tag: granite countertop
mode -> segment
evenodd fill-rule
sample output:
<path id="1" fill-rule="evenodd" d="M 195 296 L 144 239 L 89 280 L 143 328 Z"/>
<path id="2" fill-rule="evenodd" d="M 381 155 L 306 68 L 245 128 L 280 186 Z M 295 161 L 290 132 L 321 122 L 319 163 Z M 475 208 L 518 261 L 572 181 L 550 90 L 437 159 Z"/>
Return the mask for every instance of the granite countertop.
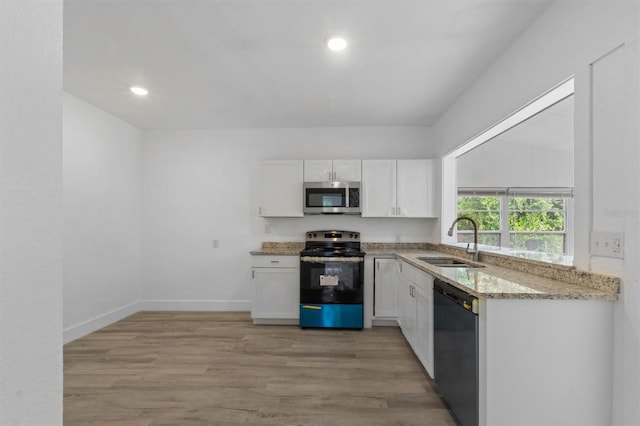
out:
<path id="1" fill-rule="evenodd" d="M 367 255 L 395 257 L 403 260 L 414 266 L 479 298 L 514 299 L 617 300 L 619 291 L 620 282 L 619 278 L 578 270 L 574 266 L 558 265 L 521 259 L 489 253 L 480 252 L 480 268 L 463 268 L 441 267 L 419 260 L 418 257 L 454 257 L 468 261 L 468 257 L 463 249 L 440 244 L 422 243 L 363 243 L 362 248 Z M 261 249 L 251 252 L 252 255 L 287 255 L 298 256 L 304 246 L 304 242 L 264 242 Z"/>
<path id="2" fill-rule="evenodd" d="M 305 244 L 304 242 L 263 242 L 261 249 L 255 250 L 250 252 L 251 255 L 285 255 L 298 256 L 303 249 Z"/>
<path id="3" fill-rule="evenodd" d="M 419 260 L 418 257 L 442 257 L 444 253 L 435 251 L 424 251 L 426 252 L 397 253 L 396 257 L 468 293 L 481 298 L 506 299 L 564 299 L 587 300 L 597 299 L 604 300 L 617 300 L 617 292 L 606 289 L 588 287 L 543 277 L 536 275 L 488 264 L 480 264 L 483 268 L 467 268 L 441 267 Z"/>
<path id="4" fill-rule="evenodd" d="M 428 249 L 430 245 L 426 243 L 374 243 L 362 242 L 362 250 L 368 255 L 386 255 L 393 257 L 400 251 L 408 250 L 412 251 Z M 251 255 L 285 255 L 298 256 L 304 248 L 304 242 L 263 242 L 261 248 L 250 252 Z"/>

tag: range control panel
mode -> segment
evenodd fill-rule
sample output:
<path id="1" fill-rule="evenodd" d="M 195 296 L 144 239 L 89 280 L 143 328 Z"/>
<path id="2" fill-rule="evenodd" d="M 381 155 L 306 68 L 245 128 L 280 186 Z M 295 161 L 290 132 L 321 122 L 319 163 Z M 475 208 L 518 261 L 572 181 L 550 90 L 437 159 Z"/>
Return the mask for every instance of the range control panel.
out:
<path id="1" fill-rule="evenodd" d="M 311 231 L 307 232 L 306 237 L 306 242 L 360 242 L 360 233 L 353 231 L 339 231 L 333 230 L 331 231 Z"/>

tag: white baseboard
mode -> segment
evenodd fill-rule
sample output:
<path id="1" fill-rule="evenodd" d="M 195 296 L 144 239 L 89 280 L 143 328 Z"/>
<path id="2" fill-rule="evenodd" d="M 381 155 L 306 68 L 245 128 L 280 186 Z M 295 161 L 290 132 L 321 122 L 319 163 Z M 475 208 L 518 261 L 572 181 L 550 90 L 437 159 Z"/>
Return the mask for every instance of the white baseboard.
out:
<path id="1" fill-rule="evenodd" d="M 101 315 L 73 326 L 63 329 L 63 343 L 65 344 L 112 324 L 126 317 L 134 314 L 140 311 L 245 311 L 249 312 L 251 309 L 251 301 L 248 300 L 141 300 Z"/>
<path id="2" fill-rule="evenodd" d="M 372 325 L 375 326 L 387 326 L 398 327 L 398 324 L 396 319 L 391 318 L 389 319 L 373 319 L 372 321 Z"/>
<path id="3" fill-rule="evenodd" d="M 251 300 L 141 300 L 138 304 L 138 311 L 247 311 L 251 311 Z"/>
<path id="4" fill-rule="evenodd" d="M 63 343 L 65 344 L 91 333 L 116 322 L 139 311 L 138 302 L 135 302 L 125 306 L 95 317 L 76 325 L 63 329 Z"/>

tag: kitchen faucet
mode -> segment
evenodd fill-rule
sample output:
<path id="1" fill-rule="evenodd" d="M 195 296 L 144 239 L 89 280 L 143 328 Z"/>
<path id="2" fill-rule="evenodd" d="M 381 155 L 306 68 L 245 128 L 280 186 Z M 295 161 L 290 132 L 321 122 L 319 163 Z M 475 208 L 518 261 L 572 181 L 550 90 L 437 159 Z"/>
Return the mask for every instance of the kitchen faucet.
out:
<path id="1" fill-rule="evenodd" d="M 476 221 L 470 217 L 466 216 L 458 216 L 453 222 L 447 233 L 448 236 L 452 236 L 454 228 L 457 222 L 461 220 L 466 220 L 470 221 L 473 227 L 474 232 L 473 237 L 474 235 L 474 243 L 473 250 L 469 250 L 469 243 L 467 246 L 466 252 L 473 255 L 473 260 L 478 262 L 478 227 Z"/>

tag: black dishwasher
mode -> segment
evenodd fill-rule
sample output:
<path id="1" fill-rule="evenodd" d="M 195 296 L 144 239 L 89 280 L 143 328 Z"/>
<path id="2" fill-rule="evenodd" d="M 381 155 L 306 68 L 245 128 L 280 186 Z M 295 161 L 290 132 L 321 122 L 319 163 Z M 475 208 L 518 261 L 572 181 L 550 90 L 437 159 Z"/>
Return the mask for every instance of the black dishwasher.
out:
<path id="1" fill-rule="evenodd" d="M 439 279 L 434 279 L 434 374 L 437 387 L 440 392 L 461 424 L 465 426 L 478 426 L 479 399 L 478 358 L 478 319 L 477 310 L 478 302 L 476 298 Z"/>

